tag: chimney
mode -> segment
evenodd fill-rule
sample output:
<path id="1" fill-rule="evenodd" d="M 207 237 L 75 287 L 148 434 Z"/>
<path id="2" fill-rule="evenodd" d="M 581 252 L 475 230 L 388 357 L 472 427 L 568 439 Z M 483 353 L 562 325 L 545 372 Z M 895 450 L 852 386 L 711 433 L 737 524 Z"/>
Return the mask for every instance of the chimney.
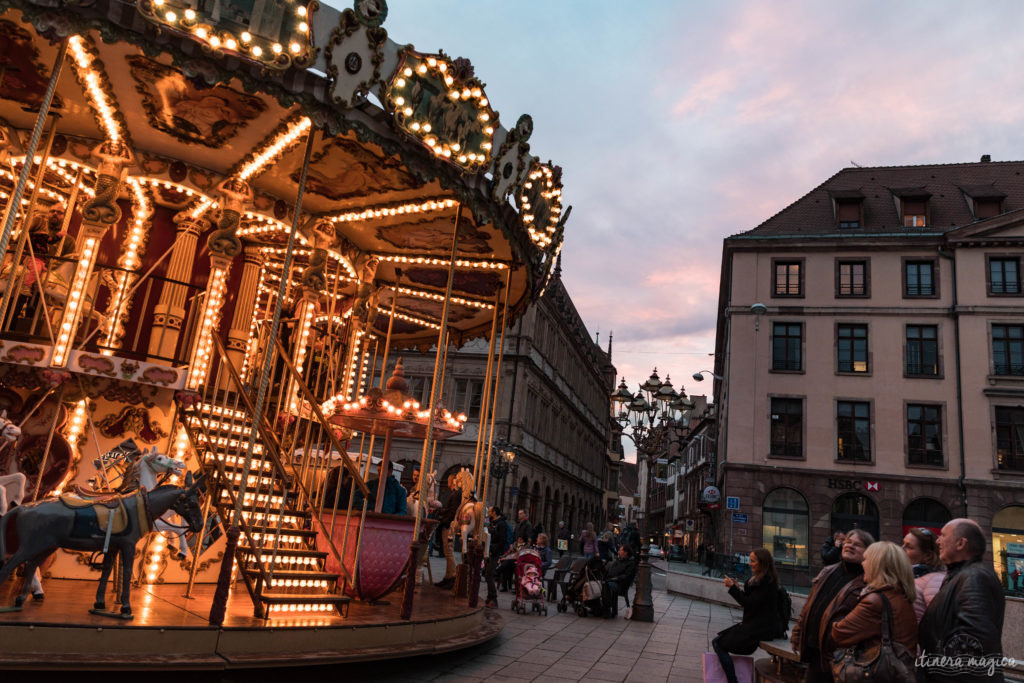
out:
<path id="1" fill-rule="evenodd" d="M 989 154 L 985 154 L 981 156 L 980 161 L 982 163 L 987 163 L 991 162 L 991 155 Z"/>

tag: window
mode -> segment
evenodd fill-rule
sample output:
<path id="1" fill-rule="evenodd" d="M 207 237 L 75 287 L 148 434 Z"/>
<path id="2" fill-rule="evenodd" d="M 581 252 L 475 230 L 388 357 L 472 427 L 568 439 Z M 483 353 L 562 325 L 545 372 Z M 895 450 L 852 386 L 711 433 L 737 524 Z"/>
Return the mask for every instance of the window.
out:
<path id="1" fill-rule="evenodd" d="M 866 324 L 837 324 L 837 344 L 838 372 L 859 373 L 868 373 L 868 329 Z"/>
<path id="2" fill-rule="evenodd" d="M 993 295 L 1021 295 L 1020 261 L 1018 257 L 989 258 L 989 293 Z"/>
<path id="3" fill-rule="evenodd" d="M 464 412 L 469 420 L 479 419 L 481 410 L 483 382 L 479 380 L 463 379 L 455 379 L 454 395 L 452 403 L 453 411 Z"/>
<path id="4" fill-rule="evenodd" d="M 931 261 L 916 260 L 905 262 L 904 293 L 906 297 L 916 297 L 935 296 L 936 292 L 934 278 L 935 262 Z"/>
<path id="5" fill-rule="evenodd" d="M 809 560 L 809 511 L 807 502 L 799 492 L 791 488 L 776 488 L 765 497 L 762 510 L 762 545 L 771 549 L 775 563 L 807 568 Z"/>
<path id="6" fill-rule="evenodd" d="M 953 518 L 947 507 L 938 501 L 931 498 L 918 498 L 907 505 L 903 512 L 902 523 L 902 536 L 906 535 L 913 528 L 921 528 L 931 530 L 937 537 L 941 532 L 941 528 Z"/>
<path id="7" fill-rule="evenodd" d="M 870 406 L 869 402 L 853 401 L 837 401 L 837 459 L 841 461 L 858 462 L 871 462 L 870 434 Z"/>
<path id="8" fill-rule="evenodd" d="M 771 457 L 782 457 L 799 458 L 803 456 L 802 443 L 803 430 L 802 426 L 803 398 L 786 398 L 772 397 L 771 402 L 770 452 Z"/>
<path id="9" fill-rule="evenodd" d="M 429 404 L 430 400 L 430 392 L 432 388 L 432 382 L 430 377 L 418 376 L 412 376 L 408 378 L 409 386 L 409 393 L 412 398 L 420 402 L 422 407 L 426 408 Z"/>
<path id="10" fill-rule="evenodd" d="M 792 296 L 797 297 L 802 296 L 802 261 L 774 261 L 774 283 L 773 290 L 774 296 Z"/>
<path id="11" fill-rule="evenodd" d="M 1024 596 L 1024 505 L 1008 505 L 994 514 L 992 521 L 992 552 L 995 569 L 1006 592 L 1017 597 Z"/>
<path id="12" fill-rule="evenodd" d="M 909 376 L 915 376 L 934 377 L 939 375 L 937 329 L 937 325 L 906 325 L 906 351 L 905 374 Z"/>
<path id="13" fill-rule="evenodd" d="M 997 451 L 997 466 L 999 470 L 1024 471 L 1024 406 L 1016 406 L 1012 407 L 995 407 Z"/>
<path id="14" fill-rule="evenodd" d="M 772 370 L 795 371 L 802 371 L 802 323 L 773 323 L 772 344 Z"/>
<path id="15" fill-rule="evenodd" d="M 837 297 L 863 297 L 868 295 L 867 278 L 867 262 L 863 260 L 856 261 L 837 261 Z"/>
<path id="16" fill-rule="evenodd" d="M 926 204 L 927 200 L 924 198 L 905 198 L 902 202 L 903 223 L 904 227 L 925 227 L 926 223 Z"/>
<path id="17" fill-rule="evenodd" d="M 908 462 L 913 465 L 944 466 L 944 459 L 942 445 L 942 427 L 941 406 L 925 404 L 907 404 L 907 438 Z"/>
<path id="18" fill-rule="evenodd" d="M 1002 213 L 1001 199 L 997 198 L 979 198 L 974 199 L 973 203 L 974 209 L 974 215 L 976 219 L 981 219 L 993 217 Z"/>
<path id="19" fill-rule="evenodd" d="M 861 227 L 861 200 L 836 200 L 836 216 L 839 229 L 853 229 Z"/>
<path id="20" fill-rule="evenodd" d="M 997 375 L 1005 375 L 1024 376 L 1024 326 L 1016 325 L 992 325 L 992 339 L 993 373 Z"/>
<path id="21" fill-rule="evenodd" d="M 875 539 L 879 538 L 879 515 L 877 505 L 866 495 L 858 493 L 847 493 L 840 496 L 833 502 L 831 514 L 831 532 L 840 531 L 848 531 L 852 529 L 862 529 L 870 533 Z"/>

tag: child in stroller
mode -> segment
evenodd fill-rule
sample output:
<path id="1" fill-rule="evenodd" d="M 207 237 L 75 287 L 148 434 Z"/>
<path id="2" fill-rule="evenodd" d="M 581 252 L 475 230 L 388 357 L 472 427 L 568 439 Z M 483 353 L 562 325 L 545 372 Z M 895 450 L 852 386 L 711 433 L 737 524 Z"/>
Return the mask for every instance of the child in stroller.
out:
<path id="1" fill-rule="evenodd" d="M 580 617 L 589 614 L 603 615 L 607 607 L 604 596 L 606 592 L 604 585 L 604 562 L 596 555 L 588 561 L 579 573 L 571 577 L 562 599 L 558 604 L 557 608 L 559 612 L 566 612 L 571 607 Z"/>
<path id="2" fill-rule="evenodd" d="M 540 552 L 533 548 L 523 548 L 517 555 L 515 568 L 516 586 L 516 595 L 512 603 L 512 609 L 520 614 L 526 614 L 528 601 L 531 605 L 531 611 L 547 615 L 546 592 L 543 583 L 541 571 L 542 560 Z"/>

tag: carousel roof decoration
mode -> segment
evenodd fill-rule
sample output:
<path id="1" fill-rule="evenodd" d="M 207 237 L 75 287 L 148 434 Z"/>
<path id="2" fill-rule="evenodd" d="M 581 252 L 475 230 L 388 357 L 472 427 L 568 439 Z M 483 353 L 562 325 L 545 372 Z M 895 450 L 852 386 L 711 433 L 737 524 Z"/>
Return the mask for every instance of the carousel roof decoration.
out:
<path id="1" fill-rule="evenodd" d="M 234 2 L 212 3 L 209 11 L 195 9 L 187 0 L 139 0 L 136 4 L 141 15 L 162 28 L 193 37 L 210 50 L 254 61 L 268 70 L 281 71 L 294 66 L 307 66 L 312 60 L 313 52 L 310 16 L 317 6 L 316 2 L 305 3 L 292 0 L 250 4 L 248 8 Z"/>
<path id="2" fill-rule="evenodd" d="M 330 422 L 359 432 L 378 435 L 391 434 L 395 436 L 414 438 L 425 438 L 428 428 L 433 430 L 434 439 L 446 439 L 462 433 L 466 419 L 464 414 L 451 414 L 439 400 L 431 419 L 429 408 L 423 408 L 417 400 L 408 393 L 408 382 L 405 378 L 403 360 L 399 357 L 392 375 L 387 381 L 383 390 L 373 387 L 357 400 L 348 401 L 340 394 L 330 398 L 321 405 L 321 410 Z"/>
<path id="3" fill-rule="evenodd" d="M 520 217 L 536 247 L 543 249 L 550 247 L 559 228 L 562 215 L 561 192 L 562 192 L 561 171 L 559 167 L 534 161 L 519 194 Z"/>
<path id="4" fill-rule="evenodd" d="M 399 52 L 399 64 L 386 89 L 384 103 L 393 114 L 395 125 L 409 136 L 430 148 L 434 154 L 468 172 L 475 173 L 486 169 L 491 160 L 495 127 L 498 123 L 498 114 L 491 107 L 483 90 L 484 84 L 475 77 L 472 65 L 464 57 L 452 60 L 442 52 L 436 55 L 421 54 L 408 47 Z"/>
<path id="5" fill-rule="evenodd" d="M 124 141 L 131 147 L 131 141 L 124 118 L 117 106 L 117 102 L 105 72 L 103 63 L 99 60 L 94 48 L 80 36 L 74 35 L 67 40 L 73 59 L 75 77 L 88 94 L 93 112 L 100 130 L 104 132 L 108 141 L 112 143 Z"/>

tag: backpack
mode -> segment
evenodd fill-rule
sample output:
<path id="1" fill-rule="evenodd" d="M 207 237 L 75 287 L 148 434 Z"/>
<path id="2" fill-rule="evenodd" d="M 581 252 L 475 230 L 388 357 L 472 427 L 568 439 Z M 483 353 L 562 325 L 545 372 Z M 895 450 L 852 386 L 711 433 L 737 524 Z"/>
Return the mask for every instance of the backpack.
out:
<path id="1" fill-rule="evenodd" d="M 776 605 L 777 613 L 777 638 L 785 638 L 787 634 L 792 613 L 792 600 L 785 588 L 780 584 L 778 588 Z"/>

